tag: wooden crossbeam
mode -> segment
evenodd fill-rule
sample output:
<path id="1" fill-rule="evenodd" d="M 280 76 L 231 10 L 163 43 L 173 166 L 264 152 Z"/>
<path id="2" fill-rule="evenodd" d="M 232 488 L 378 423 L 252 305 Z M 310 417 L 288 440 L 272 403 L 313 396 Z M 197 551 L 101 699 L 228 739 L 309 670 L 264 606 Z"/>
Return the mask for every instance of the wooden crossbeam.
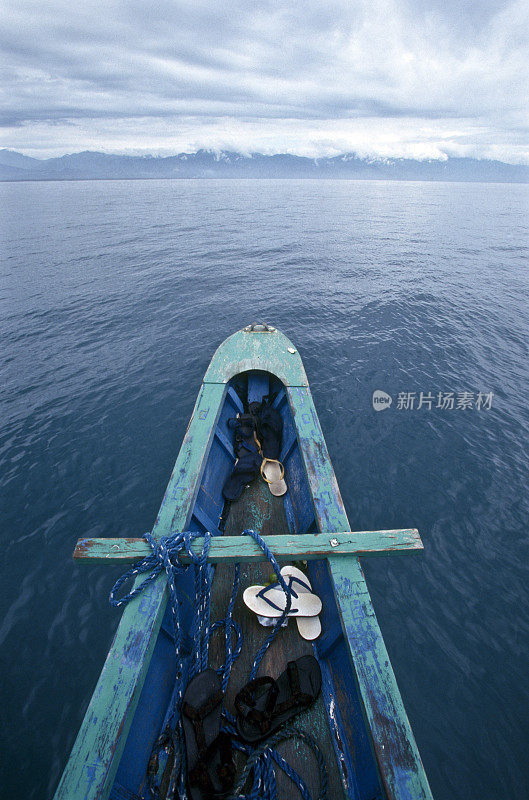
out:
<path id="1" fill-rule="evenodd" d="M 410 553 L 423 551 L 423 544 L 417 529 L 399 529 L 378 531 L 344 532 L 296 535 L 270 535 L 265 538 L 267 544 L 278 560 L 313 560 L 337 555 L 354 556 L 381 555 L 392 553 Z M 121 563 L 134 562 L 151 554 L 151 548 L 145 540 L 140 538 L 83 538 L 78 540 L 73 555 L 75 560 L 97 562 L 116 561 Z M 213 562 L 257 562 L 265 560 L 264 552 L 249 536 L 214 536 L 211 541 L 208 559 Z M 199 556 L 203 546 L 203 538 L 197 538 L 192 544 L 193 551 Z M 186 555 L 180 559 L 185 562 L 190 560 Z"/>

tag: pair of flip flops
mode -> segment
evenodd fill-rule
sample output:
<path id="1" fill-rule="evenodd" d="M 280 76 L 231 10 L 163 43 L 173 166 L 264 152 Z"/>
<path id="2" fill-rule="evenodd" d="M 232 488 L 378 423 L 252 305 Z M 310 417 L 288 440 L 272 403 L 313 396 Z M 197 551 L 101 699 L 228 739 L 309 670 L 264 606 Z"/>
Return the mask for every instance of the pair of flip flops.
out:
<path id="1" fill-rule="evenodd" d="M 209 668 L 191 678 L 184 695 L 182 706 L 182 720 L 186 749 L 189 797 L 193 800 L 216 800 L 227 796 L 233 786 L 236 773 L 230 737 L 220 731 L 221 721 L 221 707 L 223 696 L 220 678 L 214 670 Z"/>
<path id="2" fill-rule="evenodd" d="M 321 632 L 321 623 L 318 616 L 322 607 L 321 599 L 312 592 L 312 587 L 308 578 L 301 570 L 293 566 L 286 566 L 281 569 L 281 575 L 286 584 L 291 596 L 291 607 L 287 617 L 295 617 L 299 633 L 304 639 L 311 641 L 317 638 Z M 260 622 L 266 626 L 270 624 L 267 620 L 276 621 L 284 612 L 287 605 L 287 596 L 278 581 L 266 586 L 249 586 L 243 593 L 243 599 L 246 606 L 256 614 Z"/>
<path id="3" fill-rule="evenodd" d="M 317 660 L 310 654 L 289 662 L 286 669 L 277 680 L 267 676 L 251 680 L 235 697 L 235 706 L 237 714 L 237 730 L 240 737 L 246 742 L 255 743 L 270 736 L 287 722 L 310 706 L 317 698 L 321 689 L 321 672 Z"/>

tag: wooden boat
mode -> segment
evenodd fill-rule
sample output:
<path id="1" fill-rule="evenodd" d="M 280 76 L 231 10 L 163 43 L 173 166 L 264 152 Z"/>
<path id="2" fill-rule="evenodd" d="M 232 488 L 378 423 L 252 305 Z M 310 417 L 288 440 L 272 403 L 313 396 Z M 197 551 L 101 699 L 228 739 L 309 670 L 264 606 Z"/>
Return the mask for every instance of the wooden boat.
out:
<path id="1" fill-rule="evenodd" d="M 265 537 L 280 559 L 306 558 L 313 588 L 323 601 L 322 635 L 312 644 L 300 638 L 292 621 L 279 635 L 263 661 L 260 673 L 278 676 L 287 660 L 314 652 L 322 669 L 323 685 L 319 701 L 298 720 L 318 738 L 329 772 L 329 797 L 356 800 L 397 800 L 431 798 L 430 789 L 384 644 L 358 558 L 359 554 L 421 551 L 422 544 L 415 530 L 350 533 L 349 525 L 300 356 L 292 343 L 273 327 L 253 324 L 229 337 L 216 351 L 204 378 L 188 428 L 152 532 L 156 539 L 178 530 L 212 531 L 218 557 L 212 591 L 212 619 L 224 616 L 231 585 L 234 558 L 244 559 L 241 585 L 266 582 L 269 567 L 252 549 L 253 543 L 237 536 L 250 527 Z M 146 773 L 153 746 L 161 732 L 174 684 L 175 662 L 166 579 L 164 573 L 135 600 L 127 605 L 55 796 L 56 800 L 94 799 L 129 800 L 146 797 Z M 278 392 L 274 403 L 284 422 L 282 456 L 289 492 L 283 497 L 273 497 L 264 481 L 256 480 L 226 512 L 221 490 L 235 460 L 228 420 L 243 410 L 245 403 Z M 241 603 L 240 594 L 234 617 L 243 625 L 245 642 L 242 654 L 233 669 L 226 704 L 247 680 L 251 659 L 267 633 Z M 139 538 L 123 540 L 79 540 L 75 555 L 80 558 L 130 560 L 145 554 L 149 547 Z M 300 772 L 314 798 L 318 797 L 318 775 L 310 759 L 295 742 L 285 743 L 282 755 Z M 210 661 L 216 666 L 224 660 L 214 639 L 210 648 Z M 278 777 L 279 798 L 291 792 Z M 224 555 L 228 543 L 232 557 Z"/>

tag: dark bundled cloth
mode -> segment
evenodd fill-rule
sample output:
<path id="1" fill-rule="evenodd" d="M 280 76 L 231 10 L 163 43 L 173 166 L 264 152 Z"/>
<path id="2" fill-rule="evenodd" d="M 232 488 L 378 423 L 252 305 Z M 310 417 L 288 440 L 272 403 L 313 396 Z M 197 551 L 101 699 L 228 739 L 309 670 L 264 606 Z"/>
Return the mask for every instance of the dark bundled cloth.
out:
<path id="1" fill-rule="evenodd" d="M 268 395 L 260 402 L 253 402 L 249 404 L 249 413 L 230 419 L 227 425 L 234 430 L 234 450 L 237 460 L 232 471 L 223 488 L 223 497 L 229 501 L 235 501 L 239 499 L 245 486 L 251 482 L 259 473 L 263 458 L 278 459 L 281 451 L 283 423 L 280 413 L 273 407 L 274 395 Z"/>
<path id="2" fill-rule="evenodd" d="M 244 414 L 228 421 L 228 426 L 234 430 L 234 450 L 237 460 L 229 477 L 223 486 L 223 495 L 226 500 L 233 501 L 239 499 L 244 487 L 254 479 L 259 472 L 262 461 L 262 457 L 259 451 L 259 447 L 255 437 L 257 430 L 257 419 L 251 414 Z"/>
<path id="3" fill-rule="evenodd" d="M 282 443 L 283 421 L 279 411 L 272 406 L 275 399 L 275 395 L 269 395 L 264 397 L 260 403 L 256 402 L 250 403 L 249 408 L 250 412 L 258 420 L 258 437 L 261 444 L 262 454 L 264 458 L 279 460 Z"/>

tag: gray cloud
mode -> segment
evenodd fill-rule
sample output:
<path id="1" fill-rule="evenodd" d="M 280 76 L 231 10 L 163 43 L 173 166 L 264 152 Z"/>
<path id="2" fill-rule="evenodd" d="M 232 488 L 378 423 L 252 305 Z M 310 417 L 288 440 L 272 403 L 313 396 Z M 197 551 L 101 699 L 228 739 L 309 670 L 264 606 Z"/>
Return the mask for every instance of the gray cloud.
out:
<path id="1" fill-rule="evenodd" d="M 527 105 L 529 6 L 526 1 L 464 0 L 322 0 L 219 3 L 212 0 L 102 3 L 98 0 L 86 0 L 81 7 L 59 0 L 6 0 L 1 29 L 4 145 L 44 156 L 87 147 L 118 151 L 174 152 L 202 146 L 321 154 L 352 150 L 367 154 L 441 157 L 446 154 L 495 156 L 514 161 L 529 161 Z"/>

